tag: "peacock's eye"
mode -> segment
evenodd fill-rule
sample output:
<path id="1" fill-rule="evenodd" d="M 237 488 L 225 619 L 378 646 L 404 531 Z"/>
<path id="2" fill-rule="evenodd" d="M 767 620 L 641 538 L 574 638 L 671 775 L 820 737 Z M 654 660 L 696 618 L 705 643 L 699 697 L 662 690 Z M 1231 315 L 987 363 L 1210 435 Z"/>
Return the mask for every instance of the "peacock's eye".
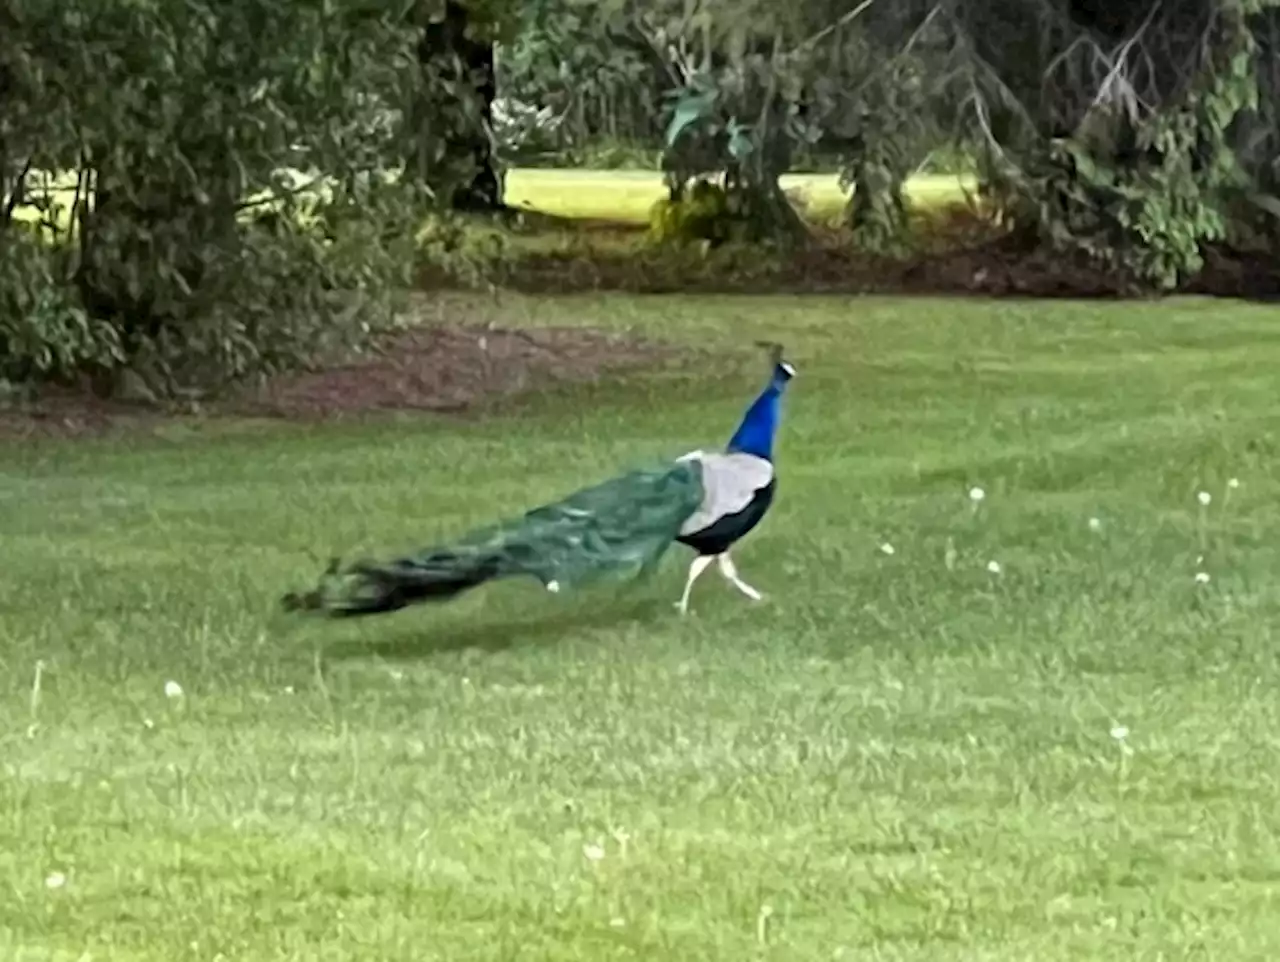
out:
<path id="1" fill-rule="evenodd" d="M 780 366 L 789 377 L 794 377 L 796 373 L 795 369 L 789 362 L 782 362 Z"/>

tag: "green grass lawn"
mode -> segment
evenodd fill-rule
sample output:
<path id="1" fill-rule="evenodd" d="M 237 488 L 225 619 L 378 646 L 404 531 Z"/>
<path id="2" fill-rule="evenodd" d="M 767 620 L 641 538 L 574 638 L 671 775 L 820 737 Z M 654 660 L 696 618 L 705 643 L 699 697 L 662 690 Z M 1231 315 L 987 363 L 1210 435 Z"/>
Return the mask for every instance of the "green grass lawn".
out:
<path id="1" fill-rule="evenodd" d="M 532 323 L 608 324 L 727 350 L 724 370 L 644 376 L 509 401 L 485 420 L 402 418 L 374 427 L 195 429 L 128 441 L 6 444 L 0 464 L 0 732 L 0 959 L 100 962 L 722 960 L 1273 960 L 1280 951 L 1280 698 L 1276 698 L 1280 485 L 1275 468 L 1280 340 L 1272 310 L 1193 300 L 1124 306 L 871 299 L 589 297 L 517 302 L 506 309 Z M 671 609 L 683 582 L 683 548 L 648 583 L 560 598 L 525 584 L 495 585 L 456 602 L 351 625 L 293 621 L 273 608 L 281 591 L 309 583 L 330 555 L 408 549 L 547 500 L 643 460 L 722 442 L 757 385 L 754 367 L 728 357 L 755 337 L 785 337 L 798 368 L 780 446 L 780 493 L 771 517 L 735 554 L 743 576 L 769 596 L 755 607 L 709 572 L 685 621 Z"/>

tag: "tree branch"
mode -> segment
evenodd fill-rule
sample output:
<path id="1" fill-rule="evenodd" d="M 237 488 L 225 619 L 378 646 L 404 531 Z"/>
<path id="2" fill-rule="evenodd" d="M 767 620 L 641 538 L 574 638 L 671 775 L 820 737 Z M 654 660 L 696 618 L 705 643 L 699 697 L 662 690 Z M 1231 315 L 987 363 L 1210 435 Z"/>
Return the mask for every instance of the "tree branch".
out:
<path id="1" fill-rule="evenodd" d="M 5 225 L 10 223 L 16 210 L 22 203 L 25 198 L 26 181 L 32 167 L 34 155 L 30 155 L 14 181 L 13 188 L 5 203 L 2 221 Z"/>

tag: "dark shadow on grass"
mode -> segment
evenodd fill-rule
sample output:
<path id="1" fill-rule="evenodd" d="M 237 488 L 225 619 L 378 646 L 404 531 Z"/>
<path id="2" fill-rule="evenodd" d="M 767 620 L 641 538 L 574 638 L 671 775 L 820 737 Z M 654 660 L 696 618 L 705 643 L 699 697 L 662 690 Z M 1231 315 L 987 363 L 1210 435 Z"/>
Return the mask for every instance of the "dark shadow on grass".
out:
<path id="1" fill-rule="evenodd" d="M 399 621 L 402 632 L 382 640 L 336 642 L 323 649 L 323 658 L 336 661 L 369 658 L 404 660 L 427 658 L 437 654 L 471 649 L 492 652 L 504 651 L 515 647 L 554 644 L 586 631 L 616 628 L 627 623 L 653 622 L 669 604 L 652 596 L 617 598 L 605 593 L 594 599 L 584 599 L 542 618 L 499 621 L 481 620 L 472 625 L 449 625 L 437 628 L 421 623 L 431 618 L 430 608 L 409 609 L 388 617 Z M 419 623 L 405 625 L 416 617 Z"/>

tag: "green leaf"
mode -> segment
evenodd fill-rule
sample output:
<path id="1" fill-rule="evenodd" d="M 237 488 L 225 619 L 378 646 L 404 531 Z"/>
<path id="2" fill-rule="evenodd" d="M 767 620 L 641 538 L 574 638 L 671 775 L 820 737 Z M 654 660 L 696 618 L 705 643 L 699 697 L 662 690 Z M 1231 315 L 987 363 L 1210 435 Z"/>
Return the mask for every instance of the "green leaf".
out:
<path id="1" fill-rule="evenodd" d="M 1280 198 L 1270 194 L 1266 194 L 1259 192 L 1251 192 L 1248 196 L 1249 201 L 1254 205 L 1274 217 L 1280 220 Z"/>
<path id="2" fill-rule="evenodd" d="M 736 160 L 741 161 L 751 154 L 754 149 L 754 145 L 749 134 L 750 129 L 734 119 L 730 123 L 728 127 L 729 138 L 728 149 L 731 156 Z"/>
<path id="3" fill-rule="evenodd" d="M 669 149 L 673 147 L 681 133 L 690 126 L 712 115 L 716 105 L 717 97 L 714 91 L 687 90 L 676 105 L 665 135 L 665 146 Z"/>

